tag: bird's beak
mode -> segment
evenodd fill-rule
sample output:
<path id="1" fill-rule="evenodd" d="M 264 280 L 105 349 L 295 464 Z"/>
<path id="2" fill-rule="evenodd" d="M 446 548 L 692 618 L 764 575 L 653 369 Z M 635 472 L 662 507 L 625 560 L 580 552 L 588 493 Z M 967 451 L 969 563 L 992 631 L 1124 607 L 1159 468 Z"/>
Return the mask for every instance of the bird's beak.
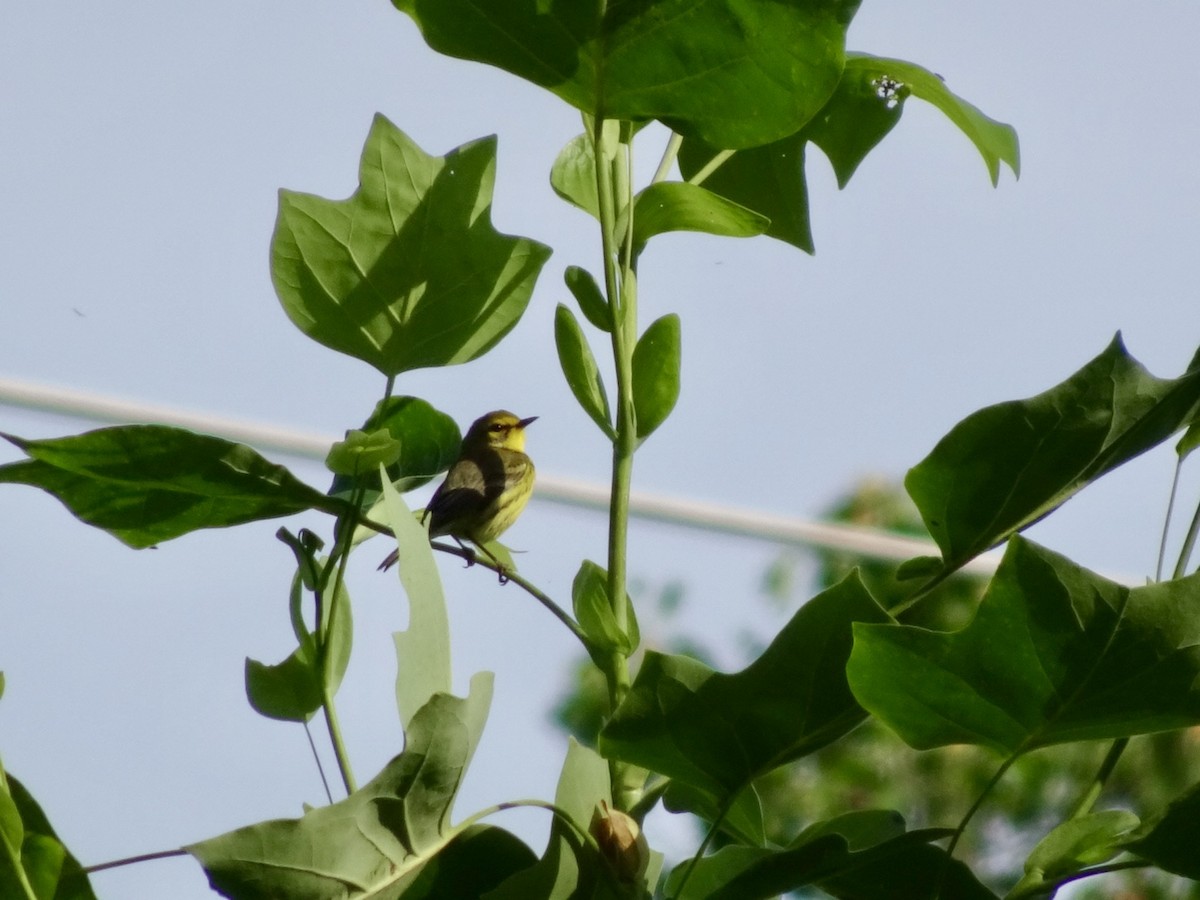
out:
<path id="1" fill-rule="evenodd" d="M 518 427 L 522 430 L 535 421 L 539 418 L 538 416 L 528 417 L 529 418 L 521 419 L 518 423 Z"/>

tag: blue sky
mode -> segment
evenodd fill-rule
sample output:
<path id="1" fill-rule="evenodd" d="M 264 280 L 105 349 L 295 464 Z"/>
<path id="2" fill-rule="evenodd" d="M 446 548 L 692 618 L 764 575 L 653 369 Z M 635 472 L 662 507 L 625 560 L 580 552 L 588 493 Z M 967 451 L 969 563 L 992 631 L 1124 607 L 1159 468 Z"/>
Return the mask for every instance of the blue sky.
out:
<path id="1" fill-rule="evenodd" d="M 850 48 L 915 61 L 941 73 L 951 89 L 1020 132 L 1023 175 L 992 188 L 973 146 L 935 111 L 916 102 L 842 193 L 819 152 L 808 159 L 816 256 L 774 242 L 674 235 L 658 239 L 643 259 L 640 288 L 642 323 L 674 310 L 683 317 L 683 388 L 675 414 L 638 454 L 637 488 L 812 517 L 864 474 L 903 475 L 960 417 L 985 404 L 1041 392 L 1080 367 L 1122 329 L 1130 351 L 1159 376 L 1179 375 L 1200 343 L 1197 282 L 1200 117 L 1193 89 L 1196 4 L 884 2 L 866 0 L 850 33 Z M 463 367 L 403 375 L 397 389 L 426 398 L 464 424 L 496 406 L 540 417 L 528 440 L 541 472 L 606 481 L 608 450 L 561 380 L 552 344 L 553 306 L 566 298 L 561 269 L 599 259 L 591 221 L 553 196 L 546 176 L 556 153 L 580 128 L 577 115 L 548 94 L 495 70 L 433 55 L 408 19 L 381 0 L 188 4 L 15 2 L 0 10 L 0 374 L 337 435 L 363 420 L 384 387 L 377 372 L 307 341 L 284 317 L 269 282 L 268 247 L 280 186 L 340 199 L 355 190 L 359 154 L 374 112 L 382 112 L 432 154 L 494 132 L 500 136 L 494 222 L 500 230 L 536 238 L 556 248 L 523 322 L 492 354 Z M 0 505 L 0 664 L 9 684 L 0 705 L 0 755 L 36 795 L 67 842 L 86 863 L 177 846 L 264 818 L 293 815 L 322 797 L 301 730 L 255 717 L 241 693 L 244 657 L 275 661 L 289 650 L 285 602 L 291 556 L 272 536 L 279 522 L 193 536 L 139 553 L 78 524 L 48 496 L 9 486 Z M 446 559 L 458 689 L 479 668 L 497 671 L 497 700 L 457 814 L 505 799 L 551 796 L 564 741 L 546 725 L 547 708 L 575 652 L 569 635 L 530 600 Z M 778 548 L 636 523 L 630 570 L 651 587 L 678 577 L 686 586 L 688 625 L 735 665 L 740 632 L 764 627 L 756 585 Z M 1076 499 L 1031 536 L 1091 567 L 1141 577 L 1152 572 L 1173 456 L 1154 452 Z M 404 625 L 404 602 L 369 550 L 351 582 L 359 634 L 340 705 L 360 782 L 400 749 L 389 631 Z M 580 558 L 604 559 L 604 523 L 585 513 L 535 502 L 509 535 L 528 577 L 565 602 Z M 102 898 L 210 897 L 198 866 L 182 859 L 96 876 Z M 84 430 L 89 424 L 0 408 L 0 429 L 35 438 Z M 501 818 L 540 849 L 544 815 Z M 656 164 L 664 134 L 649 129 L 638 161 L 647 175 Z M 310 484 L 326 483 L 316 465 L 287 461 Z M 1184 480 L 1193 504 L 1200 479 Z"/>

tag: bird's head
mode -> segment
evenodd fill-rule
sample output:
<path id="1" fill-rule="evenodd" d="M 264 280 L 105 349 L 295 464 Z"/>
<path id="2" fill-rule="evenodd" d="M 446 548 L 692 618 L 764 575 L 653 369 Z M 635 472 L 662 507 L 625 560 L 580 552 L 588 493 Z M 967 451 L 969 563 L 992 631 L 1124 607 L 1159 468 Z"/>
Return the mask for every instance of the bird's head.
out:
<path id="1" fill-rule="evenodd" d="M 520 419 L 509 411 L 497 410 L 480 417 L 471 425 L 463 442 L 464 449 L 490 448 L 523 451 L 525 446 L 524 429 L 539 417 Z"/>

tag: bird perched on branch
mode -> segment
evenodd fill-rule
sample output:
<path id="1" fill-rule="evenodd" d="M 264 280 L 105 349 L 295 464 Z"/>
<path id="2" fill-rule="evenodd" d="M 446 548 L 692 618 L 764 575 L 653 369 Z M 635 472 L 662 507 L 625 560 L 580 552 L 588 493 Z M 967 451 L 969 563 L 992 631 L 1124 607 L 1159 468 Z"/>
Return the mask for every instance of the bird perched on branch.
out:
<path id="1" fill-rule="evenodd" d="M 531 495 L 535 478 L 534 464 L 525 452 L 525 430 L 537 417 L 521 419 L 506 410 L 496 410 L 481 417 L 472 424 L 463 440 L 459 456 L 449 469 L 445 479 L 435 492 L 422 515 L 422 522 L 429 519 L 429 537 L 450 536 L 466 549 L 463 539 L 469 540 L 500 566 L 501 577 L 504 581 L 504 565 L 483 546 L 494 540 L 516 521 Z M 398 560 L 398 551 L 393 551 L 379 567 L 385 570 Z"/>

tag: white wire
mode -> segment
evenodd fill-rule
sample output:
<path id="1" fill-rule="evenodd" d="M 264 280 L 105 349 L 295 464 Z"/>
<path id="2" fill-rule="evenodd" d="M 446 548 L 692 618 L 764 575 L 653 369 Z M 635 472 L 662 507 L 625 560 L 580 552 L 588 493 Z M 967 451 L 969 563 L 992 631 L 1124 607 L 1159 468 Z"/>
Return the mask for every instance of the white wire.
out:
<path id="1" fill-rule="evenodd" d="M 917 556 L 941 555 L 933 542 L 853 525 L 823 522 L 644 492 L 633 491 L 630 500 L 630 513 L 640 518 L 782 544 L 798 544 L 883 559 L 902 561 Z M 138 402 L 65 388 L 40 385 L 0 376 L 0 404 L 101 422 L 169 424 L 217 436 L 298 458 L 324 460 L 335 437 Z M 539 472 L 534 498 L 607 513 L 609 505 L 609 487 L 598 484 Z M 963 570 L 986 575 L 994 571 L 1001 555 L 995 551 L 974 558 Z"/>

